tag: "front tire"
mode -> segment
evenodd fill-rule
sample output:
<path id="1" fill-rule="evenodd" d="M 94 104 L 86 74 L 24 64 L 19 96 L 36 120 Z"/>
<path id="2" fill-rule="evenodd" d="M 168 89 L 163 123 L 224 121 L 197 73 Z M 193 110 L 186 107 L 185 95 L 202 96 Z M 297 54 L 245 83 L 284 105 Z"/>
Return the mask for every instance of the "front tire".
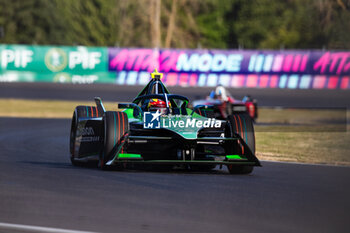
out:
<path id="1" fill-rule="evenodd" d="M 70 160 L 72 164 L 72 165 L 76 166 L 81 165 L 78 161 L 75 160 L 75 144 L 77 129 L 78 122 L 79 118 L 85 117 L 101 117 L 103 113 L 98 112 L 98 110 L 96 106 L 77 106 L 74 111 L 73 114 L 71 125 L 70 138 Z"/>
<path id="2" fill-rule="evenodd" d="M 249 115 L 245 113 L 241 114 L 233 114 L 227 117 L 230 123 L 232 132 L 238 134 L 244 141 L 248 146 L 252 153 L 255 154 L 255 137 L 254 130 L 253 121 Z M 245 165 L 227 165 L 228 169 L 231 174 L 249 174 L 253 172 L 254 167 Z M 235 147 L 227 149 L 226 153 L 233 154 L 244 155 L 248 153 L 241 144 L 237 140 L 237 143 Z"/>
<path id="3" fill-rule="evenodd" d="M 112 159 L 116 152 L 117 148 L 121 142 L 125 133 L 129 132 L 129 127 L 128 118 L 126 113 L 122 112 L 106 111 L 103 117 L 104 127 L 104 141 L 103 148 L 100 155 L 99 164 L 100 169 L 107 169 L 106 163 L 111 159 Z"/>

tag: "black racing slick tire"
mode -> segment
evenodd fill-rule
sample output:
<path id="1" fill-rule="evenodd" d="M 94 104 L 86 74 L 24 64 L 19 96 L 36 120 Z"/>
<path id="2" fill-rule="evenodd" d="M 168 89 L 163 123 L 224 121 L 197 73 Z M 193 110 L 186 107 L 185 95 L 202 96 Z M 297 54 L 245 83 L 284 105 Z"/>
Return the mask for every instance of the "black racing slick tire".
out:
<path id="1" fill-rule="evenodd" d="M 228 120 L 230 123 L 232 131 L 240 136 L 248 146 L 252 153 L 255 154 L 255 135 L 254 130 L 253 121 L 249 115 L 245 113 L 240 114 L 233 114 L 228 116 Z M 228 165 L 229 172 L 232 174 L 250 174 L 253 170 L 254 166 L 238 165 Z M 226 153 L 231 153 L 240 155 L 244 155 L 248 152 L 245 151 L 243 146 L 237 141 L 236 147 L 228 149 L 230 150 Z"/>
<path id="2" fill-rule="evenodd" d="M 104 127 L 104 139 L 103 148 L 100 155 L 99 164 L 100 169 L 107 169 L 106 163 L 114 156 L 116 151 L 118 147 L 122 142 L 124 135 L 129 131 L 129 127 L 128 118 L 126 113 L 122 112 L 106 111 L 103 117 Z"/>
<path id="3" fill-rule="evenodd" d="M 70 138 L 70 158 L 71 162 L 74 166 L 79 165 L 80 165 L 74 158 L 74 148 L 77 130 L 78 120 L 79 118 L 88 117 L 101 117 L 102 113 L 98 111 L 97 107 L 95 106 L 77 106 L 74 111 L 73 114 L 71 125 Z"/>

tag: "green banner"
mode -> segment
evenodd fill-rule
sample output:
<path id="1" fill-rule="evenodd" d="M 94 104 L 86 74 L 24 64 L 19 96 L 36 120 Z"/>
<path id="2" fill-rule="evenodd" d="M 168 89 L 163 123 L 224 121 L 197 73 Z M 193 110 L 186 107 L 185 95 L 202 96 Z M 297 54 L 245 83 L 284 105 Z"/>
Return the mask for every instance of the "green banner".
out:
<path id="1" fill-rule="evenodd" d="M 74 47 L 66 46 L 37 46 L 15 45 L 0 45 L 0 49 L 1 57 L 0 55 L 1 71 L 9 70 L 24 71 L 37 71 L 46 73 L 59 72 L 83 73 L 98 72 L 108 72 L 108 52 L 106 47 L 90 47 L 78 46 Z"/>
<path id="2" fill-rule="evenodd" d="M 111 83 L 115 82 L 116 74 L 108 72 L 108 51 L 106 47 L 62 46 L 40 46 L 18 45 L 8 45 L 4 44 L 0 46 L 0 82 L 61 82 L 84 83 L 89 83 L 104 82 Z"/>

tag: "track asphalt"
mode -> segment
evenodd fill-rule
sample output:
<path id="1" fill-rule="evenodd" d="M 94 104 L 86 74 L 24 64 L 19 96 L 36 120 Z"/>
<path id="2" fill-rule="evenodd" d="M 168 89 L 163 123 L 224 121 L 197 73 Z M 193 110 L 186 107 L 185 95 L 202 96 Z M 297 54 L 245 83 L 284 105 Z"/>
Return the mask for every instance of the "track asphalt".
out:
<path id="1" fill-rule="evenodd" d="M 319 166 L 263 162 L 263 167 L 255 169 L 251 175 L 229 175 L 226 169 L 205 173 L 199 173 L 179 171 L 170 172 L 132 171 L 101 171 L 96 168 L 73 167 L 70 163 L 68 150 L 70 123 L 69 119 L 42 119 L 0 118 L 0 222 L 99 232 L 180 232 L 184 233 L 189 232 L 211 233 L 215 232 L 258 232 L 299 233 L 307 232 L 328 233 L 348 232 L 350 201 L 350 167 Z"/>

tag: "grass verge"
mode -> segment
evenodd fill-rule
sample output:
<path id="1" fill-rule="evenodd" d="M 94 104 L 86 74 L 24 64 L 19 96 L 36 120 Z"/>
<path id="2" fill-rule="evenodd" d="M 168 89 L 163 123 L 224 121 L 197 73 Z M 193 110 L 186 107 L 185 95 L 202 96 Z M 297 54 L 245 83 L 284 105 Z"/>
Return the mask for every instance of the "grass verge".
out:
<path id="1" fill-rule="evenodd" d="M 350 129 L 348 124 L 350 115 L 347 109 L 294 109 L 272 108 L 261 108 L 259 111 L 258 125 L 255 125 L 257 155 L 259 159 L 280 161 L 340 165 L 350 165 Z"/>
<path id="2" fill-rule="evenodd" d="M 36 118 L 71 118 L 74 110 L 76 106 L 80 105 L 95 106 L 95 103 L 92 101 L 67 101 L 45 100 L 34 100 L 12 99 L 0 99 L 0 117 L 13 117 Z M 112 102 L 102 102 L 107 110 L 117 110 L 117 104 Z"/>
<path id="3" fill-rule="evenodd" d="M 256 145 L 257 155 L 259 159 L 266 160 L 296 162 L 322 164 L 341 165 L 350 166 L 350 142 L 349 144 L 350 135 L 349 131 L 345 132 L 256 132 Z"/>

